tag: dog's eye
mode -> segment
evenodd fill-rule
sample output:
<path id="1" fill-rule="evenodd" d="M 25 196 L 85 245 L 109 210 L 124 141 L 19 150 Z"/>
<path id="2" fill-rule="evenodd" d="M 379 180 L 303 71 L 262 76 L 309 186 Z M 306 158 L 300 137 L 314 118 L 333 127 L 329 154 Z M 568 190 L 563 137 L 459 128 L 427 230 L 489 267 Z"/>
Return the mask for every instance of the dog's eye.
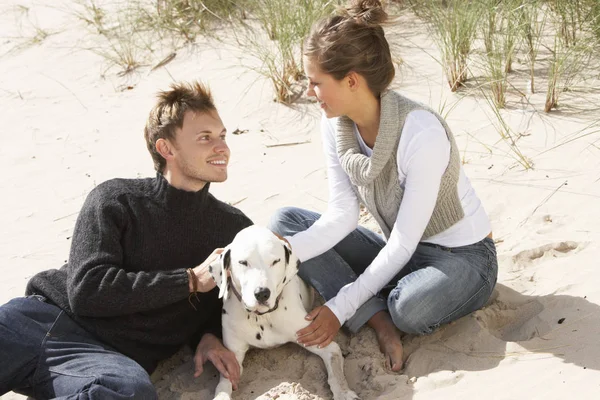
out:
<path id="1" fill-rule="evenodd" d="M 277 259 L 270 265 L 273 266 L 281 261 L 281 259 Z"/>
<path id="2" fill-rule="evenodd" d="M 240 260 L 239 263 L 240 264 L 246 266 L 248 266 L 248 262 L 244 260 Z"/>

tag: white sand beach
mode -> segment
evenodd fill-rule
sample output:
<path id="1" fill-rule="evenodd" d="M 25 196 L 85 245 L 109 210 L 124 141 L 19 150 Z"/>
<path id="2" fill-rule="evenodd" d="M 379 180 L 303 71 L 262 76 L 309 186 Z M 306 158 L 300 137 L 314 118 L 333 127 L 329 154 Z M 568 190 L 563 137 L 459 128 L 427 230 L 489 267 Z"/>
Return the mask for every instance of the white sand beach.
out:
<path id="1" fill-rule="evenodd" d="M 517 162 L 496 129 L 492 109 L 473 87 L 474 95 L 450 92 L 440 65 L 432 58 L 439 54 L 426 29 L 414 16 L 406 15 L 387 34 L 402 60 L 393 88 L 440 111 L 445 107 L 448 122 L 456 137 L 464 167 L 491 220 L 499 257 L 500 270 L 496 294 L 486 307 L 425 337 L 405 336 L 405 367 L 399 374 L 386 370 L 372 330 L 365 328 L 356 335 L 339 334 L 337 340 L 345 354 L 345 373 L 350 386 L 363 400 L 480 399 L 600 399 L 600 108 L 600 76 L 590 76 L 579 89 L 564 93 L 559 110 L 543 113 L 544 92 L 521 95 L 510 89 L 503 115 L 518 135 L 518 147 L 534 164 L 533 169 L 525 169 Z M 143 138 L 143 127 L 156 93 L 174 81 L 202 80 L 210 86 L 229 135 L 232 158 L 227 182 L 210 186 L 213 195 L 238 207 L 257 224 L 265 224 L 276 209 L 289 204 L 324 212 L 327 204 L 327 182 L 319 129 L 320 112 L 314 103 L 302 100 L 289 107 L 273 101 L 271 83 L 247 66 L 257 62 L 244 48 L 205 38 L 177 51 L 174 59 L 164 66 L 151 71 L 154 61 L 122 76 L 99 55 L 87 49 L 95 39 L 85 25 L 68 13 L 69 1 L 0 0 L 0 160 L 1 224 L 0 239 L 0 304 L 23 294 L 28 279 L 41 270 L 60 267 L 67 259 L 73 227 L 86 194 L 99 183 L 114 177 L 145 177 L 155 175 Z M 330 399 L 323 361 L 293 343 L 271 350 L 252 350 L 244 362 L 244 374 L 233 399 Z M 194 380 L 192 354 L 184 349 L 159 367 L 152 377 L 162 400 L 211 400 L 218 380 L 216 370 L 208 364 L 202 377 Z M 30 22 L 52 34 L 34 42 L 35 30 Z M 8 393 L 1 400 L 23 399 L 19 395 Z M 516 60 L 515 74 L 527 68 Z M 152 56 L 157 61 L 169 55 L 170 51 Z"/>

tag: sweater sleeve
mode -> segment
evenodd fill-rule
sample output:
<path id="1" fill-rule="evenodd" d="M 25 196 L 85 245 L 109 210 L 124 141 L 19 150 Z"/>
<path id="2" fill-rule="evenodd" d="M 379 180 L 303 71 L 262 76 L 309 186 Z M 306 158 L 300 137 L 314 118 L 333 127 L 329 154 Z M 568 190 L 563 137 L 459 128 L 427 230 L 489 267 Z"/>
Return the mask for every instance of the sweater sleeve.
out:
<path id="1" fill-rule="evenodd" d="M 100 185 L 88 195 L 77 220 L 74 231 L 67 270 L 67 293 L 71 310 L 78 315 L 88 317 L 111 317 L 156 309 L 176 302 L 186 298 L 189 293 L 189 282 L 185 268 L 161 271 L 126 271 L 123 267 L 123 251 L 121 239 L 127 223 L 127 216 L 123 205 Z"/>
<path id="2" fill-rule="evenodd" d="M 359 214 L 359 202 L 353 190 L 348 176 L 342 168 L 337 154 L 335 138 L 335 129 L 324 115 L 321 124 L 323 147 L 327 165 L 327 175 L 329 190 L 329 199 L 327 209 L 317 221 L 308 229 L 286 238 L 290 243 L 295 254 L 303 262 L 318 256 L 332 248 L 354 230 L 358 226 Z"/>
<path id="3" fill-rule="evenodd" d="M 404 194 L 395 223 L 387 243 L 372 262 L 356 281 L 342 288 L 337 296 L 326 303 L 342 324 L 350 318 L 362 304 L 375 295 L 400 272 L 412 256 L 422 236 L 434 210 L 442 176 L 449 162 L 450 144 L 444 129 L 435 116 L 427 111 L 415 111 L 407 116 L 398 150 L 398 162 L 399 176 L 406 176 Z"/>
<path id="4" fill-rule="evenodd" d="M 222 339 L 222 318 L 223 304 L 222 300 L 218 298 L 218 288 L 214 288 L 212 292 L 198 294 L 198 299 L 193 298 L 190 300 L 196 304 L 197 310 L 196 312 L 197 318 L 204 321 L 196 332 L 188 339 L 188 344 L 194 352 L 200 341 L 205 334 L 209 333 L 214 335 L 220 339 Z"/>

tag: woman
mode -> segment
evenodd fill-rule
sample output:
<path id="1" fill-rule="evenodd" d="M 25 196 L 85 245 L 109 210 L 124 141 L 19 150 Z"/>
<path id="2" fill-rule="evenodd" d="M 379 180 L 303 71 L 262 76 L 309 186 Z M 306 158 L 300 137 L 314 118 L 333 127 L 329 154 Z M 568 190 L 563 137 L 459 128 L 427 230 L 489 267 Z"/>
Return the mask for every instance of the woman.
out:
<path id="1" fill-rule="evenodd" d="M 429 334 L 440 325 L 457 319 L 482 307 L 491 295 L 497 276 L 497 259 L 489 220 L 460 163 L 458 150 L 450 128 L 437 113 L 388 89 L 395 72 L 388 44 L 381 25 L 388 18 L 379 1 L 363 0 L 354 2 L 340 14 L 321 21 L 314 26 L 304 45 L 304 67 L 309 80 L 308 95 L 316 97 L 323 111 L 322 130 L 324 149 L 327 160 L 330 197 L 328 208 L 324 215 L 296 208 L 283 208 L 271 220 L 271 229 L 286 238 L 301 261 L 300 276 L 316 288 L 327 302 L 307 315 L 310 326 L 298 332 L 298 343 L 325 346 L 333 339 L 342 324 L 355 333 L 366 322 L 375 329 L 380 347 L 393 371 L 399 371 L 402 365 L 402 345 L 398 331 L 413 334 Z M 386 239 L 358 225 L 359 203 L 363 203 L 378 223 Z"/>

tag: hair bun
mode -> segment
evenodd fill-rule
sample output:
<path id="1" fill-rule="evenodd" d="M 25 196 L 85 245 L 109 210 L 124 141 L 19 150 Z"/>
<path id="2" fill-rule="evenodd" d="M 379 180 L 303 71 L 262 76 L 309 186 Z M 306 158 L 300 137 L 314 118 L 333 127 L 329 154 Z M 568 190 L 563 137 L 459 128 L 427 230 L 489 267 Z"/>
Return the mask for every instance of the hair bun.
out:
<path id="1" fill-rule="evenodd" d="M 348 18 L 352 18 L 357 22 L 366 25 L 379 25 L 387 21 L 388 16 L 379 0 L 352 0 L 342 11 Z"/>

